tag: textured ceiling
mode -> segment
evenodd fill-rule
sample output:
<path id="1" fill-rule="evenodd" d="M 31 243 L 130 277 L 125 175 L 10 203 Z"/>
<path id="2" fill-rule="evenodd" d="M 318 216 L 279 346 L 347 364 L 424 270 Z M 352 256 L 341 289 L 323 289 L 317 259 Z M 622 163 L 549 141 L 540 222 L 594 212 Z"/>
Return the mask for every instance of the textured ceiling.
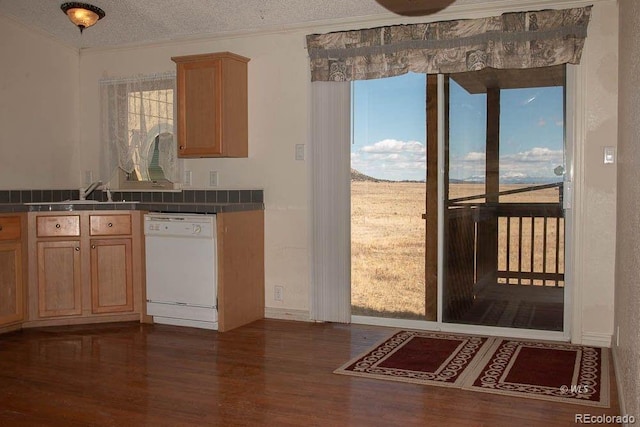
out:
<path id="1" fill-rule="evenodd" d="M 452 3 L 456 5 L 482 3 L 488 0 L 92 0 L 88 2 L 103 9 L 107 16 L 81 35 L 60 9 L 63 1 L 49 0 L 0 0 L 0 14 L 28 26 L 38 28 L 64 44 L 78 48 L 119 46 L 245 31 L 285 28 L 301 24 L 345 18 L 354 18 L 390 14 L 389 6 L 401 14 L 418 15 L 424 14 L 426 9 L 440 9 Z"/>

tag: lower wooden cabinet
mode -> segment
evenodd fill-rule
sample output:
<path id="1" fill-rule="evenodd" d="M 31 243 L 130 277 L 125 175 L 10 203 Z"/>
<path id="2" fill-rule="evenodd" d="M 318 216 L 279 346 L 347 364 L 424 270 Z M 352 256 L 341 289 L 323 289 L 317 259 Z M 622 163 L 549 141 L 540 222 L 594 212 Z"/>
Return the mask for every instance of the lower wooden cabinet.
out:
<path id="1" fill-rule="evenodd" d="M 144 319 L 144 292 L 142 232 L 142 212 L 103 211 L 75 211 L 70 213 L 51 212 L 43 213 L 28 213 L 29 229 L 35 231 L 29 238 L 30 253 L 36 254 L 29 262 L 29 311 L 25 326 L 41 326 L 62 324 L 135 320 Z"/>
<path id="2" fill-rule="evenodd" d="M 0 215 L 0 330 L 8 326 L 22 322 L 24 318 L 24 301 L 26 273 L 23 266 L 23 239 L 26 234 L 23 230 L 26 225 L 26 217 L 22 215 Z"/>
<path id="3" fill-rule="evenodd" d="M 37 252 L 38 316 L 43 317 L 82 315 L 82 286 L 80 240 L 70 241 L 37 241 Z"/>
<path id="4" fill-rule="evenodd" d="M 21 246 L 20 242 L 10 242 L 8 243 L 0 242 L 0 326 L 23 320 L 23 287 L 21 269 L 22 261 Z"/>
<path id="5" fill-rule="evenodd" d="M 118 239 L 92 239 L 90 255 L 91 265 L 91 278 L 92 314 L 104 313 L 129 312 L 134 311 L 133 296 L 132 247 L 131 238 L 120 238 Z"/>

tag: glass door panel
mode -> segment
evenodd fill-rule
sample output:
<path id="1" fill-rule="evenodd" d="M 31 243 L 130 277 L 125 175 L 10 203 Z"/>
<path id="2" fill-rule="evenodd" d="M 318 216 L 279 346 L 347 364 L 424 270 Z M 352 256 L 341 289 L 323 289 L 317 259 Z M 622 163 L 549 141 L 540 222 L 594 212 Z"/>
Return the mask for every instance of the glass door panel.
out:
<path id="1" fill-rule="evenodd" d="M 426 188 L 425 184 L 426 158 L 425 138 L 426 128 L 426 75 L 408 74 L 398 77 L 354 82 L 352 89 L 352 115 L 353 137 L 351 155 L 351 281 L 352 315 L 383 318 L 423 320 L 425 316 L 425 223 L 422 217 L 424 210 Z"/>
<path id="2" fill-rule="evenodd" d="M 550 69 L 505 71 L 495 70 L 456 74 L 446 77 L 445 149 L 443 245 L 443 322 L 554 331 L 564 331 L 564 214 L 562 206 L 564 159 L 564 66 Z"/>

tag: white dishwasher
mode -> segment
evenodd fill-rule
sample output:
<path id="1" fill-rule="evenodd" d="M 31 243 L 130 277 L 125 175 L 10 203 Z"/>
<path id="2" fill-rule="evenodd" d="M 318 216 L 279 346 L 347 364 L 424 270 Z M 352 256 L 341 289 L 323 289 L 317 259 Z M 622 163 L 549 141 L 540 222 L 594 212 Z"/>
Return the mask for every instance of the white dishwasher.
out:
<path id="1" fill-rule="evenodd" d="M 216 238 L 216 215 L 178 214 L 151 213 L 144 216 L 145 227 L 147 314 L 153 316 L 156 323 L 195 327 L 218 330 L 217 296 L 217 261 Z"/>

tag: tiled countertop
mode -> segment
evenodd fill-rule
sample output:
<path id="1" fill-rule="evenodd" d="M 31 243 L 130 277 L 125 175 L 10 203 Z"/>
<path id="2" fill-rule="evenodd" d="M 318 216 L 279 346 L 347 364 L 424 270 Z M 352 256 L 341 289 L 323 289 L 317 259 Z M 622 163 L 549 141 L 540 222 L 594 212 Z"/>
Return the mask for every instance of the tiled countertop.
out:
<path id="1" fill-rule="evenodd" d="M 186 190 L 178 192 L 114 192 L 113 197 L 116 202 L 106 202 L 101 191 L 97 192 L 95 196 L 98 203 L 62 203 L 68 199 L 77 199 L 77 190 L 51 190 L 27 190 L 17 191 L 0 191 L 0 213 L 25 212 L 43 212 L 93 210 L 135 210 L 172 213 L 193 213 L 210 214 L 228 212 L 255 210 L 264 210 L 263 195 L 263 190 Z"/>

